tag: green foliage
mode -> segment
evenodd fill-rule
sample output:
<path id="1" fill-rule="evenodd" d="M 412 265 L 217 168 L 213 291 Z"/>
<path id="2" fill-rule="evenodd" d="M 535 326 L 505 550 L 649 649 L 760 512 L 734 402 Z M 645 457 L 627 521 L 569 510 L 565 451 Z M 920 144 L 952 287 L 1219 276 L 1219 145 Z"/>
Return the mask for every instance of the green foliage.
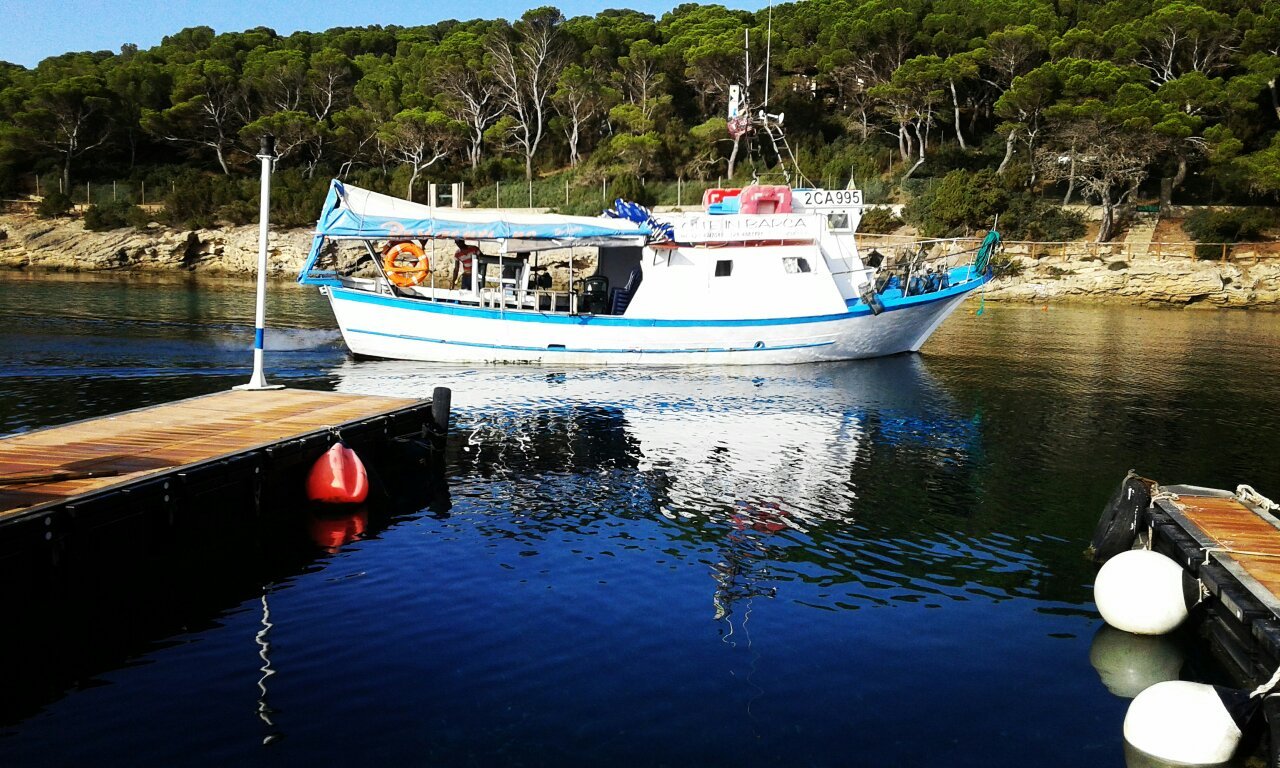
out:
<path id="1" fill-rule="evenodd" d="M 165 206 L 163 220 L 172 226 L 186 228 L 207 228 L 215 226 L 217 222 L 216 213 L 223 207 L 242 199 L 236 182 L 231 179 L 193 171 L 188 171 L 178 177 L 164 200 Z"/>
<path id="2" fill-rule="evenodd" d="M 1256 241 L 1262 239 L 1264 232 L 1275 227 L 1280 223 L 1274 210 L 1259 208 L 1234 208 L 1230 209 L 1201 209 L 1196 211 L 1183 222 L 1183 229 L 1197 241 L 1203 243 L 1228 243 Z"/>
<path id="3" fill-rule="evenodd" d="M 1024 191 L 1009 193 L 1007 206 L 1000 216 L 998 228 L 1008 240 L 1057 242 L 1074 240 L 1083 236 L 1087 228 L 1082 213 L 1063 209 L 1056 200 L 1048 200 L 1034 196 Z"/>
<path id="4" fill-rule="evenodd" d="M 904 222 L 888 208 L 871 208 L 864 211 L 859 226 L 859 231 L 868 233 L 883 234 L 890 233 L 902 226 Z"/>
<path id="5" fill-rule="evenodd" d="M 91 205 L 86 210 L 84 216 L 84 225 L 87 230 L 94 231 L 104 231 L 123 228 L 130 225 L 130 214 L 136 207 L 131 202 L 123 200 Z"/>
<path id="6" fill-rule="evenodd" d="M 43 197 L 36 209 L 37 216 L 44 219 L 66 216 L 73 208 L 73 202 L 69 196 L 60 192 L 50 192 Z"/>
<path id="7" fill-rule="evenodd" d="M 612 180 L 609 189 L 610 201 L 620 198 L 632 202 L 647 206 L 655 205 L 656 200 L 637 176 L 629 175 L 622 175 Z"/>
<path id="8" fill-rule="evenodd" d="M 996 3 L 989 0 L 810 0 L 750 11 L 687 2 L 658 17 L 633 10 L 612 10 L 566 19 L 554 8 L 536 8 L 514 22 L 480 19 L 411 27 L 343 28 L 283 36 L 264 28 L 220 34 L 207 26 L 181 30 L 150 49 L 56 55 L 29 69 L 0 63 L 0 193 L 34 192 L 33 176 L 43 175 L 43 188 L 77 189 L 111 180 L 166 193 L 166 221 L 183 226 L 256 220 L 256 142 L 266 132 L 276 136 L 279 155 L 272 218 L 279 225 L 310 224 L 330 178 L 338 177 L 396 195 L 421 197 L 427 183 L 466 180 L 481 206 L 495 181 L 504 182 L 503 204 L 528 204 L 527 172 L 537 207 L 595 208 L 602 178 L 666 205 L 677 202 L 669 179 L 710 183 L 726 175 L 733 146 L 726 124 L 729 89 L 744 80 L 744 36 L 750 44 L 749 111 L 786 112 L 787 139 L 805 177 L 823 187 L 859 186 L 869 201 L 910 200 L 907 218 L 930 235 L 985 229 L 997 212 L 1009 236 L 1060 239 L 1084 231 L 1079 221 L 1036 196 L 1064 179 L 1058 159 L 1073 156 L 1076 194 L 1114 210 L 1132 202 L 1125 197 L 1178 169 L 1178 202 L 1280 195 L 1280 129 L 1272 106 L 1280 65 L 1280 6 L 1272 0 L 1235 4 L 1194 0 L 1091 3 Z M 733 183 L 781 176 L 771 144 L 760 134 L 738 146 Z M 521 83 L 504 80 L 503 51 L 510 52 Z M 766 78 L 765 40 L 772 23 L 773 47 Z M 574 173 L 566 204 L 562 172 Z M 1099 160 L 1123 159 L 1118 170 Z"/>
<path id="9" fill-rule="evenodd" d="M 904 208 L 903 218 L 918 228 L 921 234 L 930 237 L 965 235 L 991 226 L 996 215 L 1004 212 L 1008 202 L 1008 194 L 993 171 L 985 170 L 975 173 L 958 170 L 949 173 L 938 183 L 930 185 Z"/>

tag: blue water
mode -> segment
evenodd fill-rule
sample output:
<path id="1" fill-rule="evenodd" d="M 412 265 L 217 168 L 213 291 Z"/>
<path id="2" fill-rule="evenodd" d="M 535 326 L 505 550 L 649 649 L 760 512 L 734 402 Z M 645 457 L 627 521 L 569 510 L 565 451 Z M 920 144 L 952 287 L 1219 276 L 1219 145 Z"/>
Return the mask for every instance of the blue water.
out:
<path id="1" fill-rule="evenodd" d="M 1101 624 L 1091 603 L 1092 568 L 1082 554 L 1103 501 L 1130 466 L 1162 480 L 1232 487 L 1241 481 L 1280 495 L 1277 323 L 1269 314 L 988 306 L 981 318 L 961 309 L 919 355 L 840 365 L 737 369 L 571 369 L 467 367 L 349 360 L 320 297 L 290 284 L 273 285 L 267 364 L 276 380 L 296 386 L 409 396 L 452 387 L 456 422 L 448 450 L 448 509 L 405 510 L 373 520 L 365 537 L 339 547 L 291 547 L 260 531 L 227 531 L 197 568 L 176 559 L 112 595 L 6 612 L 2 679 L 13 679 L 0 712 L 0 765 L 567 765 L 1028 766 L 1124 765 L 1120 727 L 1128 700 L 1110 692 L 1089 656 Z M 247 379 L 253 298 L 248 284 L 8 275 L 0 280 L 0 434 L 226 388 Z M 1191 639 L 1181 676 L 1201 680 L 1220 674 Z"/>

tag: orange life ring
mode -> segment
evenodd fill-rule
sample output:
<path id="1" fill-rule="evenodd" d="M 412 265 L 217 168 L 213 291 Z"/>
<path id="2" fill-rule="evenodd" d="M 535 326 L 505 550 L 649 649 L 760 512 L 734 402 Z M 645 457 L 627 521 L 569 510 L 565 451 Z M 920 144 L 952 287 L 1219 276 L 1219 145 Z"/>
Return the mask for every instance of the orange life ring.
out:
<path id="1" fill-rule="evenodd" d="M 394 285 L 401 287 L 410 287 L 422 284 L 430 273 L 430 263 L 423 248 L 416 244 L 408 241 L 392 242 L 384 249 L 382 257 L 383 270 Z"/>

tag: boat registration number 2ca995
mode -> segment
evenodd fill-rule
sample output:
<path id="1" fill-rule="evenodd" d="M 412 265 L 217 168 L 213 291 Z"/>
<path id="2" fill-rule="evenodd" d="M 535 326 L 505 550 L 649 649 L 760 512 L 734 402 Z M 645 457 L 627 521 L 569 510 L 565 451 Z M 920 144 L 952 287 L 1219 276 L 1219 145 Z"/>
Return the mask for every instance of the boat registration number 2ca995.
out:
<path id="1" fill-rule="evenodd" d="M 861 191 L 846 189 L 837 190 L 815 189 L 795 190 L 794 196 L 800 208 L 807 210 L 829 207 L 845 207 L 862 205 Z"/>

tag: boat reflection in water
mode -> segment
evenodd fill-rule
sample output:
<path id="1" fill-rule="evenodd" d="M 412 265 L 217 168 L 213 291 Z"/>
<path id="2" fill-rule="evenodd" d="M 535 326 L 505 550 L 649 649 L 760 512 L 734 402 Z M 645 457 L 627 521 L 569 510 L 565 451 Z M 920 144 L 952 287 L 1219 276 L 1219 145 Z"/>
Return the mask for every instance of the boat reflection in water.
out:
<path id="1" fill-rule="evenodd" d="M 929 541 L 911 545 L 883 533 L 903 522 L 913 529 L 929 514 L 967 514 L 972 491 L 971 458 L 978 449 L 977 419 L 962 415 L 919 357 L 905 356 L 872 361 L 779 368 L 581 369 L 559 372 L 527 368 L 461 368 L 397 361 L 359 361 L 334 370 L 338 391 L 424 397 L 434 385 L 452 388 L 456 436 L 450 457 L 455 499 L 477 480 L 495 486 L 474 492 L 518 512 L 520 536 L 549 536 L 559 525 L 579 529 L 612 516 L 653 521 L 707 560 L 714 583 L 713 612 L 716 618 L 729 617 L 736 602 L 775 595 L 780 583 L 816 577 L 837 582 L 890 581 L 907 588 L 915 568 L 907 562 L 878 575 L 869 562 L 900 561 L 906 548 L 918 550 L 911 559 L 934 577 L 956 567 Z M 865 591 L 863 597 L 874 602 L 892 599 Z M 973 579 L 957 572 L 957 585 Z"/>

